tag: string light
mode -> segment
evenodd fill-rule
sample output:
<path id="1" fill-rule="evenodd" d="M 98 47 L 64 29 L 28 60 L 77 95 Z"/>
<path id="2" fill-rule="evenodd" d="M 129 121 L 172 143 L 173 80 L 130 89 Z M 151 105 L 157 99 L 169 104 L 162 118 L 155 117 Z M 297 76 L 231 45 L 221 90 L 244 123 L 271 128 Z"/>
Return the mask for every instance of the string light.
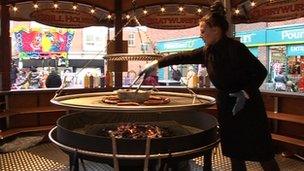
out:
<path id="1" fill-rule="evenodd" d="M 201 13 L 202 11 L 201 7 L 200 9 L 199 7 L 197 10 L 198 13 Z"/>
<path id="2" fill-rule="evenodd" d="M 113 18 L 112 17 L 112 15 L 110 14 L 106 17 L 109 19 Z"/>
<path id="3" fill-rule="evenodd" d="M 14 3 L 13 6 L 13 10 L 15 13 L 18 9 Z"/>
<path id="4" fill-rule="evenodd" d="M 146 15 L 148 12 L 146 9 L 143 9 L 143 13 Z"/>
<path id="5" fill-rule="evenodd" d="M 39 7 L 38 3 L 37 2 L 37 1 L 32 2 L 34 3 L 33 6 L 33 8 L 38 9 Z"/>
<path id="6" fill-rule="evenodd" d="M 128 13 L 126 16 L 126 19 L 130 19 L 130 15 Z"/>
<path id="7" fill-rule="evenodd" d="M 77 10 L 78 6 L 77 3 L 74 2 L 72 8 L 73 10 Z"/>
<path id="8" fill-rule="evenodd" d="M 34 4 L 33 6 L 35 9 L 39 8 L 38 4 Z"/>
<path id="9" fill-rule="evenodd" d="M 253 1 L 252 0 L 250 4 L 251 6 L 252 7 L 253 7 L 257 4 Z"/>
<path id="10" fill-rule="evenodd" d="M 58 1 L 54 1 L 53 7 L 56 9 L 59 7 L 58 3 L 56 2 Z"/>
<path id="11" fill-rule="evenodd" d="M 241 12 L 240 11 L 239 9 L 235 9 L 234 13 L 237 15 Z"/>
<path id="12" fill-rule="evenodd" d="M 94 14 L 95 12 L 95 8 L 93 6 L 91 10 L 90 9 L 91 14 Z"/>
<path id="13" fill-rule="evenodd" d="M 165 9 L 162 5 L 160 9 L 161 12 L 165 12 Z"/>
<path id="14" fill-rule="evenodd" d="M 183 6 L 181 6 L 177 9 L 181 12 L 184 10 Z"/>

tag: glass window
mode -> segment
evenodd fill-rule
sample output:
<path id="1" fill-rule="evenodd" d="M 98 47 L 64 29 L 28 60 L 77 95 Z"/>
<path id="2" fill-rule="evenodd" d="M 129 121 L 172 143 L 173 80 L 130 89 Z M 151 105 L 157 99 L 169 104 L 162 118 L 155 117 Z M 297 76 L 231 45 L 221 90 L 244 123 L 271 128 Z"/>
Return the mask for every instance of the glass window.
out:
<path id="1" fill-rule="evenodd" d="M 286 55 L 286 46 L 273 46 L 269 48 L 269 77 L 268 82 L 273 84 L 272 85 L 272 86 L 266 88 L 271 89 L 277 91 L 300 92 L 304 92 L 304 56 L 290 56 Z"/>
<path id="2" fill-rule="evenodd" d="M 286 83 L 287 79 L 286 74 L 286 66 L 287 62 L 286 53 L 286 47 L 284 46 L 273 46 L 269 48 L 269 73 L 268 82 L 273 83 L 273 85 L 272 89 L 279 91 L 286 91 Z"/>
<path id="3" fill-rule="evenodd" d="M 149 47 L 149 43 L 145 42 L 146 43 L 142 43 L 141 46 L 141 50 L 143 53 L 148 51 Z"/>
<path id="4" fill-rule="evenodd" d="M 135 33 L 130 33 L 128 36 L 128 46 L 135 46 Z"/>
<path id="5" fill-rule="evenodd" d="M 103 27 L 89 27 L 83 29 L 83 49 L 84 51 L 99 52 L 104 52 L 106 51 L 106 47 L 107 35 L 107 28 Z"/>

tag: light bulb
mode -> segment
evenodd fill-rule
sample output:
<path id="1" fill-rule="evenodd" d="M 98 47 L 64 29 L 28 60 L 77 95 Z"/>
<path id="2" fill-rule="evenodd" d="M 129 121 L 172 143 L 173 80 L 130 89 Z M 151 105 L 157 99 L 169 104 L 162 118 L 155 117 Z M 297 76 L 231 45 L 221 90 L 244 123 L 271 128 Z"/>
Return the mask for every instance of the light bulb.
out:
<path id="1" fill-rule="evenodd" d="M 197 10 L 198 13 L 201 13 L 202 11 L 201 7 L 200 9 L 199 7 Z"/>
<path id="2" fill-rule="evenodd" d="M 58 4 L 57 3 L 53 3 L 55 4 L 53 5 L 56 10 L 58 8 Z"/>
<path id="3" fill-rule="evenodd" d="M 238 10 L 237 8 L 235 11 L 235 15 L 236 13 L 238 15 L 240 12 L 239 8 Z"/>
<path id="4" fill-rule="evenodd" d="M 144 14 L 147 14 L 148 12 L 145 8 L 143 11 Z"/>
<path id="5" fill-rule="evenodd" d="M 36 9 L 39 7 L 37 3 L 36 3 L 32 6 Z"/>
<path id="6" fill-rule="evenodd" d="M 72 10 L 77 10 L 78 6 L 77 8 L 77 4 L 73 4 L 72 8 L 74 9 Z"/>
<path id="7" fill-rule="evenodd" d="M 181 13 L 184 9 L 181 5 L 178 9 Z"/>
<path id="8" fill-rule="evenodd" d="M 160 12 L 165 12 L 165 8 L 163 7 L 162 6 L 160 10 L 162 11 Z"/>
<path id="9" fill-rule="evenodd" d="M 95 13 L 95 9 L 93 7 L 90 11 L 92 14 Z"/>
<path id="10" fill-rule="evenodd" d="M 13 10 L 15 13 L 18 9 L 16 6 L 13 6 Z"/>

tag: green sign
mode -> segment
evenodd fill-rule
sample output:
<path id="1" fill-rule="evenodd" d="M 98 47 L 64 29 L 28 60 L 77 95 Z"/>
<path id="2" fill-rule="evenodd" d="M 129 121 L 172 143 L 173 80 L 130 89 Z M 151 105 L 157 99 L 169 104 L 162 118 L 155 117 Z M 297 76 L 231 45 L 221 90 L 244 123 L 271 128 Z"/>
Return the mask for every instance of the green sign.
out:
<path id="1" fill-rule="evenodd" d="M 240 37 L 240 41 L 245 44 L 245 45 L 249 47 L 256 46 L 261 46 L 265 45 L 266 41 L 266 31 L 264 30 L 259 30 L 255 31 L 241 32 L 237 32 L 235 35 L 235 37 Z"/>
<path id="2" fill-rule="evenodd" d="M 288 45 L 287 48 L 287 56 L 304 56 L 304 44 L 302 45 Z"/>
<path id="3" fill-rule="evenodd" d="M 260 30 L 252 31 L 241 32 L 237 32 L 235 36 L 240 37 L 240 41 L 249 47 L 258 46 L 282 45 L 291 44 L 297 44 L 304 43 L 304 25 L 297 25 L 295 26 L 281 27 L 264 29 Z"/>
<path id="4" fill-rule="evenodd" d="M 249 51 L 256 57 L 258 57 L 258 47 L 251 47 L 253 48 L 249 48 Z"/>
<path id="5" fill-rule="evenodd" d="M 156 47 L 159 52 L 171 52 L 186 51 L 195 49 L 203 46 L 204 44 L 203 40 L 199 37 L 195 37 L 193 38 L 177 39 L 169 41 L 161 41 L 156 44 Z"/>

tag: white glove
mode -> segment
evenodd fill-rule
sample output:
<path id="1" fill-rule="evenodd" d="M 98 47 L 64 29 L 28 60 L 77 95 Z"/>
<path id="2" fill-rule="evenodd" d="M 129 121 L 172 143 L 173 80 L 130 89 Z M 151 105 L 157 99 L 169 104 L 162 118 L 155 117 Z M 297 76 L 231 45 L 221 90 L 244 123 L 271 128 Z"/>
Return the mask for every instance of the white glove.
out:
<path id="1" fill-rule="evenodd" d="M 229 96 L 238 98 L 236 100 L 235 107 L 234 105 L 232 112 L 234 116 L 236 114 L 244 108 L 246 100 L 250 98 L 249 97 L 247 93 L 243 90 L 233 93 L 230 93 Z"/>
<path id="2" fill-rule="evenodd" d="M 150 63 L 146 64 L 144 69 L 139 73 L 139 76 L 142 76 L 143 74 L 148 75 L 155 70 L 158 69 L 158 62 L 159 61 L 155 60 Z"/>

